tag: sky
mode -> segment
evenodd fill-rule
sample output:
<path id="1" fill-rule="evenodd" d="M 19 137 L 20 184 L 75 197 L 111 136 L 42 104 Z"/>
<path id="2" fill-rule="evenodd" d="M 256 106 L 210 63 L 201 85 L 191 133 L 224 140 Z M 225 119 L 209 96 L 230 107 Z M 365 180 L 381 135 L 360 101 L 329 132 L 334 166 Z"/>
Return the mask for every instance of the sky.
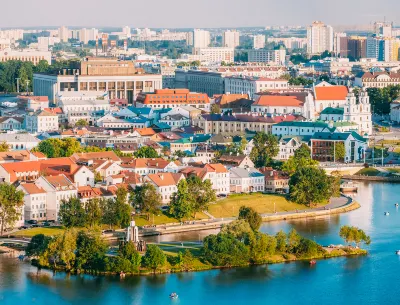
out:
<path id="1" fill-rule="evenodd" d="M 99 27 L 118 27 L 126 25 L 133 27 L 168 28 L 245 27 L 275 25 L 307 25 L 316 20 L 320 20 L 327 24 L 333 25 L 342 25 L 369 24 L 374 21 L 386 19 L 400 26 L 400 0 L 254 0 L 92 0 L 17 0 L 11 1 L 3 0 L 0 12 L 0 28 L 17 27 L 58 26 L 64 25 L 82 27 L 94 26 Z"/>

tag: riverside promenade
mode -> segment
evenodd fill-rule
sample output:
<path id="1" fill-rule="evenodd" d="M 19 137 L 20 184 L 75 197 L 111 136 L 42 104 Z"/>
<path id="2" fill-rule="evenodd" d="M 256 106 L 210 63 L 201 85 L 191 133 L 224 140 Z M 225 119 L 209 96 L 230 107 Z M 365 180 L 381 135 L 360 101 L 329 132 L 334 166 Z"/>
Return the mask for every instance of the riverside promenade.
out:
<path id="1" fill-rule="evenodd" d="M 323 207 L 311 208 L 307 208 L 297 211 L 272 213 L 266 214 L 261 214 L 262 218 L 264 222 L 286 220 L 292 219 L 309 218 L 323 216 L 327 216 L 351 211 L 359 208 L 360 204 L 348 196 L 343 195 L 338 198 L 331 198 L 330 203 Z M 138 231 L 140 236 L 149 236 L 171 234 L 194 231 L 217 229 L 221 228 L 225 224 L 229 223 L 237 219 L 235 216 L 230 218 L 214 218 L 196 221 L 168 224 L 142 228 Z"/>

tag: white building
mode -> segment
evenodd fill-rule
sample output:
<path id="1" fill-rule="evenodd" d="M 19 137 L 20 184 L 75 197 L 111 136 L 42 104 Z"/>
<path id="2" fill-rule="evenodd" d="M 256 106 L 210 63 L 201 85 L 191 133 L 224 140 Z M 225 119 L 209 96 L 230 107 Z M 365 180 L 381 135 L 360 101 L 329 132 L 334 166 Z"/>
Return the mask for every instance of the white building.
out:
<path id="1" fill-rule="evenodd" d="M 240 42 L 239 41 L 239 32 L 235 30 L 233 31 L 229 30 L 224 32 L 222 38 L 223 38 L 223 42 L 222 43 L 223 47 L 231 48 L 235 48 L 239 46 Z"/>
<path id="2" fill-rule="evenodd" d="M 280 37 L 268 37 L 266 42 L 280 44 L 285 46 L 285 48 L 289 50 L 298 49 L 304 49 L 307 45 L 307 38 L 290 37 L 286 38 Z"/>
<path id="3" fill-rule="evenodd" d="M 85 28 L 82 28 L 79 32 L 79 40 L 85 44 L 88 44 L 89 41 L 93 41 L 97 40 L 99 36 L 99 32 L 98 29 L 94 28 L 89 29 Z"/>
<path id="4" fill-rule="evenodd" d="M 273 63 L 279 65 L 284 65 L 286 60 L 286 50 L 283 48 L 281 48 L 277 50 L 264 50 L 266 49 L 250 50 L 248 52 L 248 61 L 250 62 L 254 62 Z"/>
<path id="5" fill-rule="evenodd" d="M 177 192 L 177 185 L 181 179 L 184 179 L 184 175 L 177 173 L 159 173 L 155 174 L 150 174 L 145 177 L 144 180 L 154 185 L 157 192 L 161 195 L 162 199 L 162 203 L 167 204 L 170 202 L 173 193 Z"/>
<path id="6" fill-rule="evenodd" d="M 10 150 L 30 150 L 35 147 L 40 143 L 40 140 L 28 133 L 14 134 L 8 133 L 10 134 L 0 133 L 0 143 L 5 142 L 9 145 Z"/>
<path id="7" fill-rule="evenodd" d="M 25 119 L 26 129 L 29 133 L 39 133 L 49 131 L 55 131 L 59 129 L 58 120 L 58 115 L 44 110 L 40 110 L 37 112 L 31 113 L 26 115 Z"/>
<path id="8" fill-rule="evenodd" d="M 58 31 L 58 35 L 60 39 L 61 42 L 68 42 L 69 35 L 69 31 L 67 27 L 63 26 L 61 26 Z"/>
<path id="9" fill-rule="evenodd" d="M 251 99 L 256 99 L 257 95 L 255 94 L 262 92 L 272 90 L 284 90 L 288 88 L 288 81 L 284 79 L 272 79 L 268 78 L 248 77 L 242 76 L 244 77 L 233 76 L 235 77 L 225 77 L 225 90 L 226 94 L 248 94 Z"/>
<path id="10" fill-rule="evenodd" d="M 234 167 L 229 170 L 230 176 L 230 186 L 231 192 L 236 193 L 240 193 L 245 192 L 243 193 L 256 192 L 264 192 L 265 188 L 265 176 L 261 172 L 254 168 L 244 168 Z"/>
<path id="11" fill-rule="evenodd" d="M 46 216 L 47 220 L 53 220 L 58 221 L 60 205 L 63 200 L 68 200 L 73 197 L 77 197 L 77 189 L 73 183 L 64 175 L 59 175 L 57 176 L 42 176 L 37 179 L 35 183 L 37 186 L 45 190 L 47 194 L 47 201 L 46 203 L 47 207 L 47 211 Z"/>
<path id="12" fill-rule="evenodd" d="M 307 54 L 320 54 L 325 51 L 329 51 L 329 52 L 333 51 L 334 35 L 333 28 L 330 26 L 323 23 L 319 21 L 314 21 L 312 25 L 307 28 Z"/>
<path id="13" fill-rule="evenodd" d="M 164 123 L 168 125 L 173 129 L 186 126 L 190 126 L 190 118 L 185 116 L 181 114 L 166 114 L 161 118 L 159 119 L 159 123 Z"/>
<path id="14" fill-rule="evenodd" d="M 253 40 L 253 48 L 256 49 L 263 49 L 265 46 L 265 35 L 254 35 Z"/>
<path id="15" fill-rule="evenodd" d="M 193 48 L 193 55 L 198 56 L 199 56 L 200 61 L 204 62 L 213 63 L 218 63 L 223 62 L 230 63 L 234 62 L 234 48 L 224 47 L 206 47 L 202 48 Z"/>
<path id="16" fill-rule="evenodd" d="M 24 221 L 34 220 L 39 221 L 47 220 L 47 192 L 42 188 L 38 186 L 34 183 L 22 183 L 16 188 L 24 193 Z"/>
<path id="17" fill-rule="evenodd" d="M 5 62 L 11 60 L 15 60 L 27 62 L 31 62 L 35 65 L 37 65 L 40 61 L 45 60 L 50 66 L 51 62 L 51 52 L 47 51 L 41 51 L 29 49 L 17 50 L 7 49 L 3 49 L 5 50 L 0 50 L 0 62 Z"/>
<path id="18" fill-rule="evenodd" d="M 299 136 L 283 136 L 279 138 L 279 152 L 276 158 L 276 159 L 281 160 L 287 160 L 292 156 L 294 156 L 294 152 L 301 146 L 305 137 Z M 306 137 L 309 138 L 311 137 Z"/>
<path id="19" fill-rule="evenodd" d="M 8 39 L 12 42 L 16 42 L 18 40 L 22 40 L 23 38 L 24 30 L 20 29 L 12 29 L 8 30 L 4 30 L 0 31 L 0 39 Z"/>
<path id="20" fill-rule="evenodd" d="M 208 48 L 210 44 L 210 32 L 208 31 L 197 29 L 196 28 L 193 32 L 193 47 L 196 48 Z"/>

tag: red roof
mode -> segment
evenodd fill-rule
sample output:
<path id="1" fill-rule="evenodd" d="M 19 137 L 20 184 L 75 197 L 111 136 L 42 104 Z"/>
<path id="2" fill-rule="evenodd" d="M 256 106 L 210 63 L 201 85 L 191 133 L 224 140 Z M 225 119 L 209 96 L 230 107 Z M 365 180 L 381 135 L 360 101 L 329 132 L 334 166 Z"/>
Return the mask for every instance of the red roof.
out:
<path id="1" fill-rule="evenodd" d="M 319 86 L 321 87 L 316 86 L 315 89 L 315 100 L 346 100 L 346 99 L 348 92 L 348 88 L 345 86 Z"/>
<path id="2" fill-rule="evenodd" d="M 301 100 L 296 96 L 288 96 L 268 95 L 260 95 L 258 99 L 253 105 L 256 106 L 291 106 L 300 107 L 304 105 L 304 102 Z"/>

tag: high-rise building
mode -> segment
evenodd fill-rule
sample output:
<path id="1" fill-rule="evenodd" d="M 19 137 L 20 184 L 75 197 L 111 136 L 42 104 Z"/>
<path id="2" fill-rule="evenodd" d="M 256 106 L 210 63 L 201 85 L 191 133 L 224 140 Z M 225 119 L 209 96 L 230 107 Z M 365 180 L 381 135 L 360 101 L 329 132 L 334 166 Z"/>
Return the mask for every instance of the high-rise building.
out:
<path id="1" fill-rule="evenodd" d="M 131 36 L 131 28 L 128 26 L 124 26 L 126 27 L 123 27 L 122 31 L 124 35 L 128 38 L 132 37 Z"/>
<path id="2" fill-rule="evenodd" d="M 99 34 L 98 29 L 95 28 L 89 29 L 84 28 L 80 30 L 79 39 L 79 40 L 85 44 L 88 44 L 89 41 L 96 40 Z"/>
<path id="3" fill-rule="evenodd" d="M 69 31 L 67 27 L 63 26 L 61 26 L 58 31 L 58 34 L 61 42 L 68 42 L 69 35 Z"/>
<path id="4" fill-rule="evenodd" d="M 264 50 L 266 49 L 250 50 L 248 52 L 248 61 L 251 62 L 276 63 L 274 64 L 280 65 L 284 65 L 286 60 L 286 49 L 282 47 L 277 50 Z"/>
<path id="5" fill-rule="evenodd" d="M 336 56 L 347 57 L 347 34 L 342 32 L 339 32 L 334 34 L 334 53 Z M 346 53 L 346 56 L 343 56 L 344 53 Z"/>
<path id="6" fill-rule="evenodd" d="M 365 37 L 352 36 L 348 38 L 347 46 L 348 44 L 348 57 L 355 60 L 359 60 L 360 58 L 364 58 L 366 57 L 367 43 L 367 38 Z"/>
<path id="7" fill-rule="evenodd" d="M 333 50 L 334 35 L 332 27 L 323 23 L 319 21 L 315 21 L 312 25 L 307 28 L 307 53 L 311 55 L 314 54 L 320 54 L 326 51 L 332 52 Z"/>
<path id="8" fill-rule="evenodd" d="M 261 49 L 265 48 L 265 35 L 255 35 L 253 38 L 253 48 L 256 49 Z"/>
<path id="9" fill-rule="evenodd" d="M 384 61 L 388 62 L 393 61 L 399 61 L 399 53 L 400 39 L 379 37 L 372 36 L 367 38 L 366 53 L 366 58 L 374 58 L 380 61 Z"/>
<path id="10" fill-rule="evenodd" d="M 375 22 L 374 25 L 374 34 L 379 35 L 383 37 L 389 38 L 392 37 L 392 30 L 393 24 L 390 22 Z"/>
<path id="11" fill-rule="evenodd" d="M 195 29 L 193 32 L 193 47 L 196 48 L 205 48 L 209 47 L 210 43 L 210 32 L 203 30 Z"/>
<path id="12" fill-rule="evenodd" d="M 234 48 L 238 47 L 239 45 L 239 32 L 237 31 L 232 31 L 228 30 L 223 33 L 223 47 Z"/>

